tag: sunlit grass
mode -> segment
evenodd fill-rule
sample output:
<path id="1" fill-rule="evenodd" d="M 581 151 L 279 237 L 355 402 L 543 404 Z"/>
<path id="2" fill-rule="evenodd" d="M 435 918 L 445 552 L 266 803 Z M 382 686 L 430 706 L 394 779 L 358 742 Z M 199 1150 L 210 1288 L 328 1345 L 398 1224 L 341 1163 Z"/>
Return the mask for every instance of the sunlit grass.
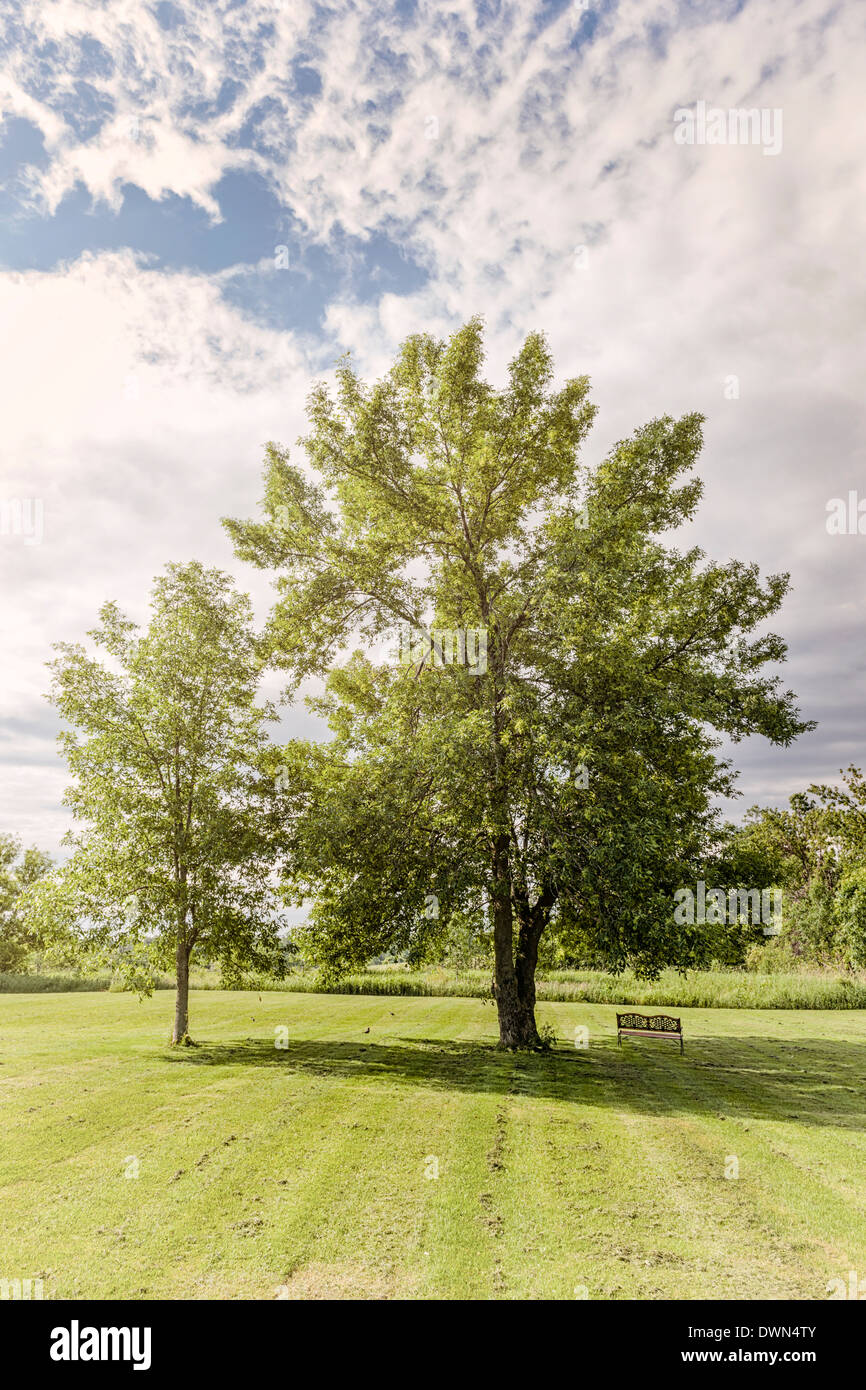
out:
<path id="1" fill-rule="evenodd" d="M 192 999 L 193 1049 L 167 1048 L 172 1002 L 163 992 L 142 1003 L 125 993 L 0 996 L 0 1213 L 0 1278 L 42 1278 L 49 1297 L 410 1298 L 608 1298 L 824 1298 L 829 1280 L 866 1272 L 866 1015 L 859 1012 L 682 1010 L 686 1053 L 658 1040 L 616 1042 L 614 1009 L 585 1003 L 541 1004 L 538 1019 L 555 1027 L 560 1043 L 550 1055 L 513 1056 L 495 1049 L 495 1010 L 479 1000 L 196 991 Z M 589 1029 L 588 1049 L 573 1046 L 576 1027 Z"/>

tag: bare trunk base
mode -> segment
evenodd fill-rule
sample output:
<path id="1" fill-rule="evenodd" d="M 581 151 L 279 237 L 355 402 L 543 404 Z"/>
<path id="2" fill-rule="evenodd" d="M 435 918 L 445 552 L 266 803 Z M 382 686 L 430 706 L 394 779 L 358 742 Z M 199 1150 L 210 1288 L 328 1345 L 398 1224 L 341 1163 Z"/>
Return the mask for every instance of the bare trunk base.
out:
<path id="1" fill-rule="evenodd" d="M 516 977 L 495 982 L 495 994 L 497 1005 L 500 1036 L 499 1046 L 511 1050 L 538 1050 L 544 1046 L 537 1028 L 534 1011 L 534 1002 L 521 998 Z"/>
<path id="2" fill-rule="evenodd" d="M 188 1028 L 189 961 L 190 957 L 190 949 L 180 945 L 177 949 L 176 962 L 177 983 L 176 994 L 175 1015 L 171 1041 L 171 1045 L 194 1045 L 189 1035 Z"/>

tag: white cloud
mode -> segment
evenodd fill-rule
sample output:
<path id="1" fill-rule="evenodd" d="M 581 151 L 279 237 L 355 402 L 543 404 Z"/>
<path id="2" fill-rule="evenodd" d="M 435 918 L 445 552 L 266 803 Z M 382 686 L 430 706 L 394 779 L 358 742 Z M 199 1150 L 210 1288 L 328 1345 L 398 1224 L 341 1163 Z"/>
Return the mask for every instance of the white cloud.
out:
<path id="1" fill-rule="evenodd" d="M 137 263 L 131 254 L 84 258 L 61 273 L 0 276 L 0 317 L 9 330 L 4 361 L 4 423 L 1 497 L 40 498 L 44 508 L 44 537 L 40 545 L 25 545 L 23 537 L 0 536 L 0 584 L 7 599 L 0 616 L 0 644 L 5 656 L 0 718 L 11 722 L 12 735 L 0 749 L 5 765 L 0 784 L 0 822 L 44 844 L 56 844 L 64 818 L 58 807 L 62 773 L 34 754 L 52 735 L 52 723 L 40 697 L 49 683 L 44 665 L 56 640 L 80 640 L 109 596 L 142 620 L 152 578 L 168 561 L 196 557 L 236 572 L 264 614 L 270 593 L 265 577 L 237 566 L 218 520 L 222 514 L 252 515 L 259 499 L 263 444 L 272 437 L 291 445 L 301 430 L 311 363 L 291 336 L 258 327 L 224 304 L 216 282 L 203 276 L 162 274 Z M 26 740 L 14 732 L 20 720 L 37 721 Z"/>
<path id="2" fill-rule="evenodd" d="M 318 343 L 253 325 L 223 301 L 219 276 L 166 274 L 124 255 L 90 257 L 46 275 L 0 276 L 0 310 L 8 327 L 3 379 L 11 409 L 4 420 L 5 494 L 45 496 L 46 542 L 27 551 L 0 547 L 0 564 L 21 597 L 6 621 L 11 664 L 6 713 L 21 713 L 42 681 L 39 665 L 50 641 L 82 629 L 108 594 L 141 609 L 151 576 L 166 560 L 193 554 L 230 564 L 217 516 L 251 509 L 257 497 L 262 442 L 296 438 L 311 374 L 346 346 L 366 373 L 383 371 L 398 340 L 421 327 L 444 333 L 477 310 L 488 318 L 491 372 L 496 376 L 528 328 L 547 330 L 562 374 L 589 370 L 602 411 L 589 456 L 654 414 L 707 411 L 706 500 L 695 534 L 714 555 L 757 558 L 766 569 L 791 568 L 797 589 L 779 624 L 793 642 L 788 675 L 812 715 L 827 710 L 829 726 L 771 765 L 750 748 L 737 751 L 750 797 L 793 788 L 836 752 L 833 671 L 843 673 L 852 708 L 863 701 L 861 582 L 862 556 L 855 539 L 826 536 L 824 501 L 865 483 L 860 435 L 864 319 L 858 274 L 864 182 L 856 63 L 865 25 L 862 5 L 794 0 L 782 24 L 772 5 L 720 6 L 715 20 L 676 4 L 628 0 L 601 16 L 595 42 L 570 45 L 592 20 L 574 4 L 534 37 L 528 5 L 503 5 L 482 23 L 475 6 L 419 5 L 412 26 L 376 6 L 334 5 L 323 20 L 311 4 L 186 5 L 182 28 L 166 32 L 137 0 L 103 6 L 26 0 L 20 11 L 29 42 L 12 59 L 4 107 L 40 124 L 53 162 L 32 184 L 34 198 L 53 208 L 76 180 L 113 206 L 126 179 L 158 198 L 171 191 L 216 214 L 212 191 L 222 172 L 241 163 L 265 173 L 314 240 L 384 228 L 430 271 L 428 283 L 411 297 L 386 293 L 374 304 L 332 299 Z M 673 142 L 673 111 L 701 99 L 718 106 L 782 108 L 784 149 L 773 159 L 754 147 L 681 147 Z M 110 105 L 110 122 L 86 143 L 62 120 L 56 97 L 73 72 L 81 33 L 100 39 L 115 65 L 93 81 Z M 52 36 L 60 46 L 56 90 L 36 85 L 37 48 Z M 300 60 L 321 72 L 322 96 L 299 101 L 291 73 Z M 263 152 L 240 151 L 234 142 L 254 111 L 265 112 Z M 207 114 L 227 78 L 237 83 L 234 103 Z M 0 822 L 15 820 L 22 802 L 7 795 Z M 725 379 L 738 377 L 739 399 L 725 399 Z M 127 138 L 130 117 L 140 118 L 140 140 Z"/>

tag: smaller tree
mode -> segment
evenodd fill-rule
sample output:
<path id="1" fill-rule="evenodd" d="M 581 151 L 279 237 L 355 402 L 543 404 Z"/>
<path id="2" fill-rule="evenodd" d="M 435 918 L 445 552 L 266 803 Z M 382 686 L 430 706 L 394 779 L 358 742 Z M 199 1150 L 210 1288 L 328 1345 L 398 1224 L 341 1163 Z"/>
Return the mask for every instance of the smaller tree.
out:
<path id="1" fill-rule="evenodd" d="M 142 992 L 149 992 L 156 970 L 176 966 L 177 990 L 172 1043 L 188 1042 L 189 961 L 194 947 L 232 973 L 250 966 L 282 971 L 279 901 L 272 882 L 268 811 L 273 785 L 258 772 L 266 740 L 263 724 L 276 717 L 273 707 L 254 703 L 265 656 L 253 631 L 250 599 L 234 591 L 229 576 L 192 564 L 170 565 L 154 586 L 151 625 L 144 634 L 110 602 L 100 610 L 100 625 L 89 635 L 109 659 L 105 664 L 77 644 L 57 644 L 51 698 L 72 728 L 59 736 L 74 779 L 64 799 L 84 828 L 65 837 L 75 850 L 68 863 L 31 893 L 30 918 L 56 937 L 66 933 L 83 951 L 116 968 Z"/>
<path id="2" fill-rule="evenodd" d="M 843 876 L 834 903 L 839 925 L 839 944 L 848 965 L 853 968 L 866 968 L 866 864 L 849 869 Z"/>
<path id="3" fill-rule="evenodd" d="M 866 967 L 866 778 L 860 768 L 850 764 L 846 770 L 840 770 L 841 786 L 814 784 L 809 788 L 810 793 L 819 798 L 828 856 L 832 858 L 835 870 L 836 892 L 831 904 L 836 922 L 836 948 L 850 968 Z"/>
<path id="4" fill-rule="evenodd" d="M 776 957 L 780 949 L 786 954 L 821 963 L 831 963 L 837 952 L 836 942 L 837 924 L 832 901 L 839 879 L 838 856 L 829 837 L 827 812 L 808 794 L 796 793 L 790 797 L 788 809 L 751 807 L 741 826 L 726 826 L 722 833 L 717 869 L 726 884 L 751 889 L 780 888 L 783 895 L 782 932 L 772 946 L 760 936 L 752 944 Z"/>
<path id="5" fill-rule="evenodd" d="M 21 842 L 14 836 L 0 833 L 0 972 L 16 973 L 23 970 L 29 953 L 38 943 L 34 932 L 28 926 L 22 904 L 22 899 L 27 890 L 50 870 L 52 862 L 50 855 L 34 847 L 29 848 L 21 854 Z"/>
<path id="6" fill-rule="evenodd" d="M 866 778 L 859 767 L 851 765 L 845 770 L 839 770 L 843 786 L 812 784 L 808 791 L 819 799 L 826 839 L 835 861 L 851 864 L 866 864 Z"/>
<path id="7" fill-rule="evenodd" d="M 788 809 L 752 807 L 742 827 L 728 827 L 721 852 L 729 882 L 759 887 L 781 884 L 785 900 L 783 932 L 780 945 L 796 955 L 820 964 L 846 963 L 851 966 L 866 963 L 866 897 L 866 779 L 856 766 L 840 772 L 841 785 L 812 784 L 807 791 L 791 795 Z"/>

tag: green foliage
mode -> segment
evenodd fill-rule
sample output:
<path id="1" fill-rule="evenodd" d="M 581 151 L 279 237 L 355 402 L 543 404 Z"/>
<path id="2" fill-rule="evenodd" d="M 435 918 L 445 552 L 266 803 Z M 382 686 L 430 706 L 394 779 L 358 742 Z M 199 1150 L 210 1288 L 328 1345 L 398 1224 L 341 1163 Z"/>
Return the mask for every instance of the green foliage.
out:
<path id="1" fill-rule="evenodd" d="M 277 933 L 279 904 L 272 880 L 275 852 L 266 829 L 273 787 L 257 770 L 266 741 L 263 726 L 275 713 L 254 703 L 265 653 L 253 632 L 249 599 L 234 592 L 229 577 L 195 563 L 171 567 L 155 582 L 151 627 L 143 633 L 110 602 L 101 609 L 99 626 L 89 634 L 103 660 L 78 645 L 58 644 L 51 698 L 70 727 L 59 738 L 73 778 L 65 799 L 80 827 L 66 838 L 75 850 L 70 860 L 29 894 L 29 918 L 59 949 L 75 947 L 82 958 L 108 966 L 142 994 L 152 990 L 158 972 L 188 957 L 193 948 L 230 969 L 240 966 L 279 969 L 282 955 Z"/>
<path id="2" fill-rule="evenodd" d="M 726 827 L 720 840 L 719 860 L 730 882 L 747 882 L 756 887 L 780 883 L 784 896 L 782 936 L 770 946 L 755 947 L 748 959 L 760 960 L 761 950 L 795 960 L 806 960 L 818 965 L 855 966 L 863 963 L 863 885 L 866 872 L 866 783 L 859 768 L 852 766 L 840 772 L 841 786 L 812 784 L 807 792 L 793 795 L 786 810 L 752 807 L 742 827 Z"/>
<path id="3" fill-rule="evenodd" d="M 720 860 L 730 881 L 760 888 L 780 883 L 789 891 L 804 891 L 806 885 L 820 881 L 832 892 L 838 878 L 838 856 L 832 842 L 831 829 L 826 810 L 810 796 L 798 792 L 790 798 L 789 809 L 751 807 L 741 827 L 728 826 L 721 838 Z"/>
<path id="4" fill-rule="evenodd" d="M 36 934 L 26 921 L 22 903 L 22 896 L 51 869 L 51 856 L 35 847 L 30 847 L 22 853 L 20 841 L 12 835 L 0 833 L 0 972 L 12 973 L 23 970 L 26 966 L 29 954 L 38 944 Z"/>
<path id="5" fill-rule="evenodd" d="M 804 884 L 800 889 L 789 892 L 786 899 L 782 940 L 799 957 L 819 965 L 831 965 L 840 961 L 840 955 L 834 893 L 822 879 L 818 878 Z"/>
<path id="6" fill-rule="evenodd" d="M 493 942 L 486 917 L 481 911 L 475 914 L 456 912 L 449 918 L 443 958 L 444 962 L 459 971 L 471 969 L 483 969 L 489 972 L 493 965 Z"/>
<path id="7" fill-rule="evenodd" d="M 814 784 L 808 790 L 820 800 L 826 842 L 836 857 L 843 863 L 866 864 L 866 779 L 860 769 L 851 764 L 846 770 L 840 770 L 842 787 Z"/>
<path id="8" fill-rule="evenodd" d="M 866 966 L 866 863 L 848 870 L 842 877 L 834 904 L 839 922 L 839 941 L 849 964 L 857 969 Z"/>
<path id="9" fill-rule="evenodd" d="M 303 443 L 314 481 L 273 444 L 268 447 L 263 520 L 226 522 L 239 556 L 276 573 L 278 601 L 269 626 L 274 658 L 287 671 L 292 692 L 307 675 L 326 678 L 325 694 L 310 703 L 329 720 L 334 738 L 325 745 L 292 744 L 285 752 L 283 834 L 295 900 L 316 897 L 305 945 L 336 976 L 391 948 L 419 960 L 452 920 L 483 910 L 494 939 L 501 1022 L 512 1005 L 528 1040 L 533 1041 L 531 985 L 535 955 L 546 934 L 566 953 L 652 976 L 666 963 L 690 964 L 706 953 L 701 934 L 673 922 L 673 891 L 695 878 L 713 835 L 712 795 L 732 790 L 732 770 L 715 756 L 715 731 L 736 740 L 755 732 L 784 745 L 804 729 L 790 693 L 762 669 L 785 658 L 783 640 L 762 630 L 785 596 L 787 576 L 761 580 L 754 564 L 708 562 L 697 548 L 682 553 L 660 539 L 694 513 L 702 485 L 690 475 L 701 445 L 701 418 L 656 419 L 616 446 L 594 471 L 582 465 L 579 451 L 594 414 L 585 377 L 553 386 L 553 364 L 543 336 L 529 335 L 499 391 L 483 380 L 482 324 L 474 319 L 445 343 L 423 334 L 409 339 L 386 378 L 368 387 L 343 363 L 334 400 L 322 386 L 310 396 L 310 432 Z M 376 664 L 360 650 L 339 666 L 340 649 L 393 636 L 401 623 L 417 629 L 484 629 L 489 668 L 480 676 L 461 666 Z M 440 914 L 432 923 L 423 910 L 432 894 Z"/>

